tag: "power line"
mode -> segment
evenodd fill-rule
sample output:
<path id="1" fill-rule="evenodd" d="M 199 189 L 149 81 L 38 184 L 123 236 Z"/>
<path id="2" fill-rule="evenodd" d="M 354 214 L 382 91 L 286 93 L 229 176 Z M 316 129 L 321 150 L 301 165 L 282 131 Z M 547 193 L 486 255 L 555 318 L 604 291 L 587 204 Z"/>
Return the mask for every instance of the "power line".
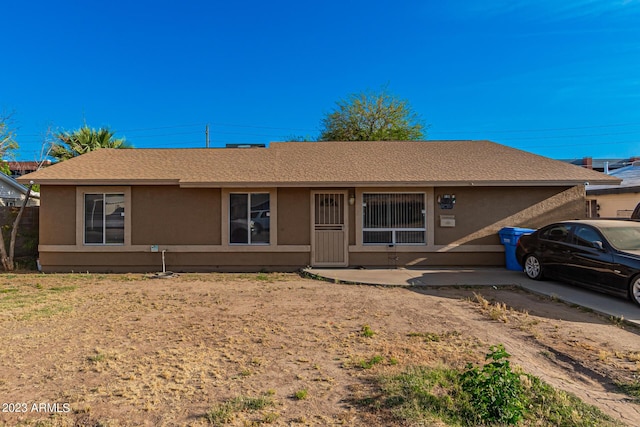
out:
<path id="1" fill-rule="evenodd" d="M 142 128 L 123 130 L 117 130 L 117 132 L 135 132 L 142 131 L 155 130 L 166 129 L 183 128 L 187 127 L 204 126 L 207 124 L 205 123 L 197 123 L 193 124 L 186 124 L 180 125 L 164 126 L 156 127 Z"/>
<path id="2" fill-rule="evenodd" d="M 114 130 L 119 134 L 141 132 L 166 129 L 173 129 L 200 126 L 206 126 L 205 122 L 204 123 L 189 124 L 141 128 L 118 130 Z M 227 127 L 235 127 L 243 129 L 264 129 L 275 130 L 298 131 L 311 131 L 311 129 L 259 126 L 222 123 L 213 122 L 211 125 Z M 210 134 L 237 135 L 241 135 L 261 137 L 282 137 L 282 134 L 265 133 L 263 134 L 244 132 L 235 132 L 223 131 L 212 129 Z M 183 135 L 196 134 L 200 133 L 200 131 L 194 131 L 190 132 L 181 132 L 165 133 L 149 135 L 131 135 L 132 139 L 147 138 L 162 137 Z M 32 134 L 24 134 L 18 136 L 33 137 L 43 136 L 44 135 Z"/>
<path id="3" fill-rule="evenodd" d="M 109 126 L 107 126 L 109 129 L 113 130 L 117 133 L 130 132 L 136 132 L 153 130 L 170 129 L 190 127 L 200 126 L 204 126 L 206 123 L 197 123 L 193 124 L 185 124 L 166 126 L 162 126 L 142 128 L 124 129 L 126 130 L 117 129 L 113 129 Z M 20 136 L 31 137 L 39 137 L 44 135 L 42 134 L 20 134 Z"/>
<path id="4" fill-rule="evenodd" d="M 530 129 L 508 130 L 481 130 L 478 132 L 495 133 L 513 133 L 536 132 L 563 131 L 570 130 L 596 129 L 601 128 L 621 127 L 630 126 L 640 126 L 640 122 L 628 122 L 630 123 L 625 123 L 602 125 L 589 126 L 577 127 L 555 128 Z M 443 131 L 436 131 L 443 133 L 467 133 L 470 131 L 448 130 Z"/>
<path id="5" fill-rule="evenodd" d="M 279 134 L 280 135 L 272 134 L 259 134 L 243 132 L 233 132 L 215 131 L 210 132 L 215 135 L 244 135 L 248 136 L 265 137 L 280 137 L 283 135 Z"/>
<path id="6" fill-rule="evenodd" d="M 199 134 L 202 132 L 198 131 L 194 131 L 192 132 L 187 132 L 171 133 L 167 134 L 149 135 L 137 135 L 134 137 L 138 139 L 143 138 L 153 138 L 169 136 L 188 135 Z"/>
<path id="7" fill-rule="evenodd" d="M 548 145 L 530 144 L 519 145 L 523 147 L 544 148 L 554 148 L 584 146 L 602 146 L 604 142 L 595 142 L 591 143 L 586 143 L 564 144 L 554 144 Z M 606 145 L 631 144 L 638 144 L 640 150 L 640 141 L 619 141 L 613 142 L 607 141 Z"/>
<path id="8" fill-rule="evenodd" d="M 295 128 L 272 127 L 264 126 L 245 125 L 233 124 L 229 124 L 213 122 L 212 121 L 211 125 L 222 126 L 233 127 L 248 128 L 265 129 L 278 130 L 301 131 L 311 131 L 315 132 L 318 129 Z"/>
<path id="9" fill-rule="evenodd" d="M 531 140 L 552 139 L 575 138 L 584 138 L 608 136 L 621 135 L 640 134 L 640 131 L 631 131 L 629 132 L 618 132 L 595 134 L 586 134 L 564 135 L 549 135 L 526 137 L 510 137 L 509 140 Z"/>
<path id="10" fill-rule="evenodd" d="M 640 122 L 629 122 L 623 123 L 587 126 L 531 129 L 491 130 L 432 130 L 431 134 L 454 134 L 459 135 L 473 133 L 527 133 L 548 132 L 595 129 L 612 128 L 635 126 L 640 126 Z M 234 123 L 210 122 L 212 126 L 230 127 L 244 129 L 260 129 L 309 132 L 317 132 L 318 129 L 265 126 L 251 125 Z M 165 126 L 161 126 L 115 130 L 118 133 L 143 132 L 157 130 L 185 128 L 200 126 L 204 127 L 207 123 L 194 123 L 190 124 L 180 124 Z M 619 132 L 592 134 L 567 135 L 531 137 L 527 139 L 548 138 L 590 137 L 631 134 L 636 132 Z M 239 132 L 211 131 L 215 134 L 244 135 L 266 137 L 281 136 L 272 134 L 259 134 Z M 170 134 L 146 135 L 142 135 L 136 136 L 136 138 L 147 137 L 157 137 L 179 135 L 188 133 L 168 133 Z M 18 131 L 19 137 L 41 137 L 46 136 L 43 134 L 24 134 L 20 135 Z"/>
<path id="11" fill-rule="evenodd" d="M 496 134 L 550 132 L 597 129 L 612 129 L 633 126 L 640 126 L 638 122 L 620 123 L 575 127 L 528 129 L 461 131 L 432 131 L 430 136 L 436 134 L 456 133 L 458 139 L 463 139 L 461 135 L 474 133 L 474 135 L 494 133 Z M 212 125 L 218 127 L 238 128 L 237 132 L 229 130 L 210 129 L 210 134 L 217 137 L 228 135 L 244 136 L 248 139 L 252 137 L 265 138 L 283 138 L 283 134 L 278 134 L 274 132 L 256 133 L 239 131 L 243 129 L 254 129 L 277 130 L 293 132 L 298 131 L 318 131 L 305 128 L 296 128 L 250 125 L 233 123 L 211 122 Z M 158 138 L 177 137 L 189 135 L 204 134 L 206 123 L 193 123 L 117 130 L 118 133 L 144 132 L 199 127 L 203 130 L 193 131 L 130 135 L 130 140 L 135 144 L 136 140 L 151 138 Z M 569 135 L 548 135 L 505 137 L 507 143 L 519 141 L 563 140 L 581 138 L 598 138 L 622 135 L 640 134 L 640 130 L 634 131 L 595 133 L 584 133 Z M 609 145 L 628 144 L 640 144 L 638 141 L 603 141 L 594 143 L 570 143 L 550 144 L 543 145 L 534 143 L 526 143 L 520 146 L 534 148 L 554 148 L 601 145 L 605 143 Z M 179 140 L 172 142 L 164 142 L 149 144 L 158 147 L 174 147 L 203 146 L 205 140 L 191 141 L 183 141 Z M 40 140 L 20 140 L 22 136 L 31 137 L 40 137 L 45 138 L 45 134 L 18 134 L 18 141 L 26 150 L 29 145 L 41 145 L 44 139 Z M 216 137 L 212 142 L 221 144 L 227 141 Z"/>

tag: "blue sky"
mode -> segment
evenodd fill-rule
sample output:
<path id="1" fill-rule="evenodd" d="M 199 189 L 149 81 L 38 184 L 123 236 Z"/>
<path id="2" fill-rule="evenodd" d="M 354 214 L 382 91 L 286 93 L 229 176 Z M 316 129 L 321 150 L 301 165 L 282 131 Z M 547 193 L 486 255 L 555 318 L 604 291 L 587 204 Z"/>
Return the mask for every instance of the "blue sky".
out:
<path id="1" fill-rule="evenodd" d="M 85 122 L 93 128 L 108 126 L 136 147 L 181 148 L 205 146 L 205 124 L 210 124 L 211 146 L 222 146 L 226 143 L 265 143 L 287 139 L 294 135 L 317 137 L 322 116 L 349 94 L 388 86 L 390 92 L 409 101 L 415 111 L 429 124 L 428 139 L 486 139 L 553 158 L 612 157 L 640 156 L 640 0 L 584 0 L 392 1 L 361 0 L 289 1 L 169 1 L 165 0 L 13 1 L 3 3 L 0 111 L 12 112 L 20 149 L 16 157 L 25 160 L 38 160 L 46 130 L 74 130 Z"/>

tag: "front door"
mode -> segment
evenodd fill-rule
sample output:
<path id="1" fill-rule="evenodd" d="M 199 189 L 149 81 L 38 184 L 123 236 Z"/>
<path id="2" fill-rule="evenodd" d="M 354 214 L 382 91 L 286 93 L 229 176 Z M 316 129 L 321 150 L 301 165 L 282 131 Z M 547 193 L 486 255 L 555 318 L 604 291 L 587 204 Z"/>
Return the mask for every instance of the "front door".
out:
<path id="1" fill-rule="evenodd" d="M 311 260 L 312 266 L 325 267 L 343 267 L 348 265 L 348 255 L 346 219 L 347 215 L 345 202 L 346 198 L 346 192 L 314 192 L 312 204 L 312 247 Z"/>

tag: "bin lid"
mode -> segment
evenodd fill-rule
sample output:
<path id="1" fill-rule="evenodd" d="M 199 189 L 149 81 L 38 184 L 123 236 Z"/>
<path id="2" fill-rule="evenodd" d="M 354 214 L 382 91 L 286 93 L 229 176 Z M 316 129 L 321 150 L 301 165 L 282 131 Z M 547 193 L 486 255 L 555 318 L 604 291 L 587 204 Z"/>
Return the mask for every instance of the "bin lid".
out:
<path id="1" fill-rule="evenodd" d="M 503 227 L 499 232 L 499 234 L 510 235 L 520 235 L 530 233 L 534 233 L 535 229 L 524 228 L 518 227 Z"/>

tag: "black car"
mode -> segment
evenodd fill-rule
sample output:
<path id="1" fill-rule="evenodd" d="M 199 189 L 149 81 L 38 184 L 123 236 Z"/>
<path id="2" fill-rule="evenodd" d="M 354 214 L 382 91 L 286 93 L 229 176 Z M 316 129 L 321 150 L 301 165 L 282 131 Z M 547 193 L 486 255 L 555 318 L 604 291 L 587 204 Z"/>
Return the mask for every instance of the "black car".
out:
<path id="1" fill-rule="evenodd" d="M 521 236 L 516 247 L 516 259 L 530 279 L 539 280 L 548 277 L 588 287 L 600 291 L 628 298 L 640 306 L 640 222 L 617 220 L 577 220 L 555 223 L 544 227 L 531 234 Z"/>

